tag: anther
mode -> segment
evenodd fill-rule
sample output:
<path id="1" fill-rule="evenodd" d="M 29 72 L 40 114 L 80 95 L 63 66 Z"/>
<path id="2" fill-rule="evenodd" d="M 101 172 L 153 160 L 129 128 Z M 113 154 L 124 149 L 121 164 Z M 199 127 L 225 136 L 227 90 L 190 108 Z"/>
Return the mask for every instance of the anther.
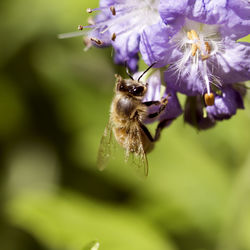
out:
<path id="1" fill-rule="evenodd" d="M 86 11 L 88 13 L 92 13 L 94 11 L 90 8 L 87 8 Z"/>
<path id="2" fill-rule="evenodd" d="M 204 43 L 205 47 L 206 54 L 205 55 L 203 54 L 201 55 L 202 61 L 207 60 L 210 56 L 211 51 L 211 47 L 209 43 L 207 42 Z"/>
<path id="3" fill-rule="evenodd" d="M 102 41 L 96 38 L 90 38 L 90 40 L 94 42 L 98 45 L 102 45 L 104 43 Z"/>
<path id="4" fill-rule="evenodd" d="M 222 96 L 222 91 L 219 89 L 216 90 L 216 95 L 221 96 Z"/>
<path id="5" fill-rule="evenodd" d="M 205 44 L 205 49 L 208 55 L 209 54 L 211 53 L 211 47 L 209 43 L 207 42 L 203 43 Z"/>
<path id="6" fill-rule="evenodd" d="M 192 56 L 195 56 L 198 49 L 200 50 L 200 42 L 199 37 L 195 30 L 192 30 L 187 32 L 187 36 L 189 40 L 197 40 L 197 42 L 193 43 L 192 42 L 191 51 Z"/>
<path id="7" fill-rule="evenodd" d="M 114 15 L 115 17 L 116 13 L 116 10 L 114 6 L 112 6 L 111 5 L 110 10 L 113 16 Z"/>
<path id="8" fill-rule="evenodd" d="M 113 33 L 111 39 L 113 41 L 115 41 L 116 37 L 116 35 L 117 34 Z"/>
<path id="9" fill-rule="evenodd" d="M 192 56 L 195 56 L 196 53 L 198 48 L 196 44 L 193 43 L 191 48 Z"/>
<path id="10" fill-rule="evenodd" d="M 191 40 L 193 39 L 192 36 L 191 32 L 189 31 L 188 30 L 187 35 L 188 39 Z"/>
<path id="11" fill-rule="evenodd" d="M 187 32 L 187 36 L 189 40 L 195 40 L 193 39 L 199 40 L 199 37 L 196 31 L 194 30 L 189 31 Z"/>
<path id="12" fill-rule="evenodd" d="M 199 40 L 199 37 L 196 31 L 195 30 L 191 30 L 190 32 L 192 36 L 193 39 L 195 39 Z"/>
<path id="13" fill-rule="evenodd" d="M 82 25 L 78 25 L 78 30 L 83 30 L 83 26 Z"/>
<path id="14" fill-rule="evenodd" d="M 202 109 L 203 113 L 203 118 L 207 118 L 208 114 L 207 116 L 207 112 L 206 107 L 203 107 L 203 111 Z"/>
<path id="15" fill-rule="evenodd" d="M 214 100 L 215 98 L 213 93 L 208 94 L 207 92 L 204 96 L 205 103 L 207 106 L 211 106 L 214 105 Z"/>

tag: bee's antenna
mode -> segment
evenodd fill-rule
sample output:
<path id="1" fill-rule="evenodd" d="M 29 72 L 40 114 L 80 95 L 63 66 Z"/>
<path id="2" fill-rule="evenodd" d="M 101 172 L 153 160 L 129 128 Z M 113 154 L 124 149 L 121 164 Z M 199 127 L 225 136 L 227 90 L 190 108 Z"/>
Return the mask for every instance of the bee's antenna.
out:
<path id="1" fill-rule="evenodd" d="M 130 74 L 129 69 L 127 65 L 127 61 L 125 61 L 125 66 L 127 75 L 133 80 L 134 80 L 132 75 Z"/>
<path id="2" fill-rule="evenodd" d="M 137 81 L 141 81 L 140 80 L 145 73 L 149 71 L 147 70 L 149 70 L 157 63 L 155 62 L 149 66 L 139 77 Z"/>

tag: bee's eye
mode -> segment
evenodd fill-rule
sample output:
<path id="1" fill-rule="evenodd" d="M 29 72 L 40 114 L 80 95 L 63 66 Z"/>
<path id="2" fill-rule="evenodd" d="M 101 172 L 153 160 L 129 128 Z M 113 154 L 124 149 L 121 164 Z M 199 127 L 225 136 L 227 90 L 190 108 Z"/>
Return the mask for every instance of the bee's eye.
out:
<path id="1" fill-rule="evenodd" d="M 126 89 L 126 87 L 122 84 L 120 84 L 118 88 L 119 91 L 125 91 Z"/>
<path id="2" fill-rule="evenodd" d="M 138 87 L 133 88 L 133 94 L 138 96 L 142 94 L 144 90 L 144 87 L 140 86 Z"/>

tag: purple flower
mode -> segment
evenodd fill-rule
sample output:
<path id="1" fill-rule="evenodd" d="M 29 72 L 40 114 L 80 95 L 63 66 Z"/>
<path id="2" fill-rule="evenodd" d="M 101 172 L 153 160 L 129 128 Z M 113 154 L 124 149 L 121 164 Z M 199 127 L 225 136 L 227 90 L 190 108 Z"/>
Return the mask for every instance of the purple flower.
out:
<path id="1" fill-rule="evenodd" d="M 80 35 L 87 35 L 92 40 L 95 45 L 100 46 L 113 45 L 115 52 L 115 63 L 124 65 L 125 62 L 132 72 L 136 72 L 137 70 L 138 57 L 140 38 L 144 29 L 156 23 L 161 19 L 158 10 L 159 0 L 101 0 L 99 8 L 86 10 L 90 13 L 97 11 L 98 13 L 93 20 L 91 25 L 87 26 L 80 26 L 80 29 L 90 28 L 91 29 L 88 33 L 85 30 L 78 33 L 74 33 L 62 35 L 61 37 L 68 37 Z"/>
<path id="2" fill-rule="evenodd" d="M 202 97 L 198 95 L 193 97 L 187 97 L 187 100 L 185 106 L 184 118 L 185 122 L 186 122 L 200 130 L 201 129 L 206 129 L 212 127 L 216 124 L 216 121 L 220 121 L 226 119 L 228 119 L 235 115 L 238 109 L 244 109 L 243 99 L 242 99 L 245 94 L 245 90 L 244 86 L 240 85 L 234 85 L 232 86 L 228 86 L 222 89 L 215 94 L 215 98 L 214 105 L 210 106 L 206 106 Z"/>
<path id="3" fill-rule="evenodd" d="M 169 1 L 161 0 L 159 10 L 162 20 L 155 24 L 153 28 L 148 27 L 143 31 L 142 38 L 140 42 L 140 48 L 143 58 L 147 64 L 157 62 L 156 66 L 161 67 L 170 64 L 169 70 L 165 74 L 165 78 L 168 87 L 188 95 L 193 95 L 211 93 L 211 86 L 223 87 L 231 83 L 233 78 L 234 82 L 250 80 L 250 45 L 246 43 L 240 43 L 235 40 L 248 34 L 250 29 L 250 18 L 249 3 L 243 0 L 239 1 L 240 7 L 236 5 L 233 1 L 219 0 L 212 0 L 208 1 L 200 0 L 195 0 Z"/>

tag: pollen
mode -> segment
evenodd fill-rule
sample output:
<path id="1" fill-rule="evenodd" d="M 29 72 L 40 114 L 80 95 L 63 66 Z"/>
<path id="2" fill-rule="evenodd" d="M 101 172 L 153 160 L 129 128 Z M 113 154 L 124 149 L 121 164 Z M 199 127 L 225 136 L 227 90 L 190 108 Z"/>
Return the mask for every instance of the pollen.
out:
<path id="1" fill-rule="evenodd" d="M 209 43 L 208 42 L 204 42 L 205 50 L 206 54 L 202 53 L 201 55 L 202 61 L 207 60 L 210 56 L 211 51 L 211 47 Z"/>
<path id="2" fill-rule="evenodd" d="M 113 16 L 117 15 L 116 14 L 116 10 L 114 6 L 112 6 L 111 5 L 110 10 Z"/>
<path id="3" fill-rule="evenodd" d="M 103 43 L 100 39 L 94 38 L 90 38 L 90 40 L 94 42 L 98 45 L 102 45 Z"/>
<path id="4" fill-rule="evenodd" d="M 195 56 L 197 51 L 198 47 L 197 45 L 193 43 L 191 48 L 192 56 Z"/>
<path id="5" fill-rule="evenodd" d="M 188 31 L 187 34 L 187 36 L 189 40 L 193 40 L 192 35 L 190 31 Z"/>
<path id="6" fill-rule="evenodd" d="M 83 26 L 82 25 L 78 25 L 78 30 L 83 30 Z"/>
<path id="7" fill-rule="evenodd" d="M 214 104 L 214 98 L 215 100 L 214 95 L 213 93 L 208 94 L 207 92 L 204 96 L 204 100 L 206 105 L 209 106 L 215 105 Z"/>
<path id="8" fill-rule="evenodd" d="M 199 40 L 199 37 L 196 31 L 195 30 L 191 30 L 190 32 L 192 37 L 192 40 L 196 40 L 194 39 Z"/>
<path id="9" fill-rule="evenodd" d="M 191 50 L 192 57 L 193 56 L 195 56 L 198 50 L 201 52 L 201 57 L 202 61 L 207 60 L 210 56 L 211 51 L 211 47 L 209 43 L 207 41 L 202 44 L 201 40 L 200 40 L 199 36 L 195 30 L 191 30 L 187 32 L 187 35 L 188 39 L 192 41 Z M 204 48 L 204 49 L 202 48 L 203 46 Z"/>
<path id="10" fill-rule="evenodd" d="M 116 39 L 116 35 L 117 34 L 113 33 L 111 39 L 113 41 L 117 40 Z"/>
<path id="11" fill-rule="evenodd" d="M 208 55 L 209 53 L 210 55 L 211 49 L 211 47 L 208 42 L 203 43 L 205 44 L 205 49 Z"/>
<path id="12" fill-rule="evenodd" d="M 86 11 L 88 13 L 92 13 L 94 11 L 90 8 L 87 8 Z"/>

